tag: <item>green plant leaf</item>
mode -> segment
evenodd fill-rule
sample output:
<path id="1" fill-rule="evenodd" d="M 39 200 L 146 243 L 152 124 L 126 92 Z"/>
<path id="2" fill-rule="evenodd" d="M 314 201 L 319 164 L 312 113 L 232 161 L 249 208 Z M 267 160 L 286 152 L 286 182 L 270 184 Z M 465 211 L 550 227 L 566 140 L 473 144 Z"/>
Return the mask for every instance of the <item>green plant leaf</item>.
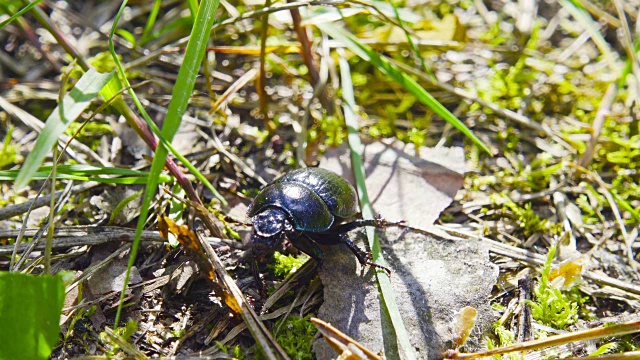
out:
<path id="1" fill-rule="evenodd" d="M 27 4 L 26 6 L 5 20 L 0 23 L 0 29 L 12 22 L 39 4 L 43 0 L 37 0 Z"/>
<path id="2" fill-rule="evenodd" d="M 403 87 L 420 101 L 474 142 L 478 146 L 486 152 L 491 155 L 489 148 L 479 139 L 458 119 L 412 78 L 393 64 L 384 56 L 377 53 L 370 47 L 359 42 L 356 37 L 333 24 L 316 24 L 317 27 L 335 39 L 340 41 L 350 50 L 363 59 L 369 62 L 375 66 L 383 73 L 387 75 Z"/>
<path id="3" fill-rule="evenodd" d="M 88 70 L 81 78 L 74 87 L 64 97 L 62 103 L 57 106 L 48 118 L 44 128 L 39 135 L 33 150 L 29 154 L 22 167 L 16 179 L 15 188 L 20 189 L 27 185 L 50 151 L 60 136 L 66 129 L 89 105 L 91 101 L 97 96 L 100 91 L 109 81 L 112 77 L 113 73 L 102 74 L 93 70 Z"/>
<path id="4" fill-rule="evenodd" d="M 126 75 L 125 70 L 115 50 L 113 36 L 118 30 L 113 26 L 109 42 L 110 52 L 119 74 L 126 87 L 129 87 L 128 92 L 137 108 L 151 131 L 157 136 L 159 140 L 199 181 L 205 185 L 222 204 L 226 206 L 227 202 L 219 193 L 202 173 L 187 159 L 174 148 L 171 143 L 166 140 L 157 126 L 151 119 L 135 93 L 131 87 Z M 101 93 L 104 99 L 108 99 L 117 94 L 123 85 L 118 81 L 118 77 L 114 77 L 112 82 L 109 83 Z M 130 111 L 127 106 L 118 107 L 126 113 Z M 124 1 L 120 11 L 117 17 L 119 18 L 127 1 Z M 153 12 L 158 3 L 156 1 Z M 175 173 L 174 176 L 179 177 Z M 153 13 L 149 16 L 154 16 Z M 166 26 L 162 28 L 165 30 Z"/>
<path id="5" fill-rule="evenodd" d="M 0 338 L 2 342 L 0 349 L 0 359 L 47 359 L 58 342 L 59 334 L 59 323 L 65 295 L 65 289 L 61 275 L 49 276 L 36 276 L 27 274 L 2 272 L 0 276 Z"/>
<path id="6" fill-rule="evenodd" d="M 203 0 L 199 6 L 192 31 L 172 94 L 167 113 L 160 135 L 170 143 L 178 130 L 190 99 L 206 48 L 209 36 L 209 32 L 214 22 L 219 0 Z M 155 194 L 158 183 L 158 178 L 165 164 L 168 149 L 163 142 L 159 142 L 150 171 L 150 176 L 145 189 L 141 211 L 138 221 L 134 242 L 131 250 L 128 267 L 123 286 L 123 290 L 127 289 L 131 268 L 135 260 L 139 246 L 141 234 L 147 219 L 151 202 Z M 122 310 L 126 291 L 122 291 L 121 297 L 115 320 L 115 325 L 117 328 Z M 117 25 L 115 20 L 111 36 Z M 121 9 L 127 4 L 125 0 Z"/>
<path id="7" fill-rule="evenodd" d="M 351 152 L 352 164 L 362 211 L 363 219 L 372 219 L 376 216 L 369 198 L 366 187 L 364 166 L 362 156 L 359 151 L 363 148 L 358 132 L 358 124 L 354 110 L 356 106 L 349 64 L 342 55 L 340 59 L 341 81 L 345 103 L 343 107 L 345 122 L 348 129 L 348 141 Z M 380 291 L 381 308 L 388 314 L 391 324 L 383 323 L 384 344 L 400 344 L 399 349 L 402 353 L 404 359 L 418 359 L 410 342 L 409 336 L 396 303 L 389 276 L 382 270 L 376 268 L 376 278 Z M 387 263 L 383 257 L 379 240 L 374 228 L 368 227 L 366 232 L 373 262 L 386 267 Z M 399 357 L 399 354 L 391 354 L 388 348 L 387 357 L 392 358 Z"/>
<path id="8" fill-rule="evenodd" d="M 62 180 L 91 181 L 114 184 L 147 184 L 149 173 L 141 171 L 123 168 L 111 167 L 106 167 L 74 164 L 76 165 L 61 165 L 57 166 L 57 179 Z M 43 180 L 47 179 L 52 170 L 52 166 L 42 166 L 31 175 L 31 180 Z M 11 181 L 16 179 L 19 174 L 19 170 L 7 170 L 5 171 L 0 171 L 0 181 Z M 162 174 L 158 176 L 158 181 L 164 183 L 169 182 L 173 179 L 167 175 Z M 112 176 L 110 177 L 102 177 L 104 176 Z"/>

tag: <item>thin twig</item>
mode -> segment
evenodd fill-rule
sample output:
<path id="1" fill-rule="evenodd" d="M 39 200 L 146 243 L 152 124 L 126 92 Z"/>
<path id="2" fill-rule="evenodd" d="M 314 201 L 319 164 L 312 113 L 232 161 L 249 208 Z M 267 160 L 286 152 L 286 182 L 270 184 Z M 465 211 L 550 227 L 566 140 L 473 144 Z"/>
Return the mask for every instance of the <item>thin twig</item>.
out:
<path id="1" fill-rule="evenodd" d="M 326 34 L 323 34 L 322 41 L 322 48 L 323 54 L 320 60 L 319 80 L 314 86 L 313 96 L 308 100 L 303 113 L 302 118 L 299 122 L 300 128 L 298 132 L 294 127 L 297 137 L 298 145 L 296 149 L 296 157 L 299 167 L 303 167 L 306 166 L 310 149 L 307 139 L 309 124 L 309 119 L 311 116 L 311 109 L 315 99 L 318 98 L 322 103 L 322 98 L 326 93 L 326 86 L 328 79 L 329 72 L 328 68 L 329 50 L 327 43 L 328 38 Z"/>
<path id="2" fill-rule="evenodd" d="M 542 266 L 545 261 L 545 256 L 529 250 L 513 246 L 494 240 L 458 229 L 453 229 L 448 227 L 436 225 L 435 232 L 415 228 L 408 226 L 402 226 L 418 233 L 450 239 L 476 239 L 488 246 L 490 252 L 511 258 L 533 266 Z M 602 285 L 614 287 L 636 295 L 640 295 L 640 286 L 621 280 L 616 279 L 597 271 L 588 270 L 582 274 L 585 279 L 590 280 Z"/>
<path id="3" fill-rule="evenodd" d="M 593 158 L 598 140 L 605 122 L 605 119 L 609 112 L 618 92 L 618 82 L 612 82 L 608 87 L 597 111 L 593 121 L 591 138 L 583 155 L 579 162 L 579 166 L 587 168 Z"/>
<path id="4" fill-rule="evenodd" d="M 271 134 L 275 129 L 275 124 L 270 121 L 268 111 L 268 100 L 266 90 L 266 44 L 269 26 L 269 13 L 265 13 L 261 18 L 262 23 L 260 49 L 260 74 L 257 88 L 259 97 L 260 107 L 265 127 Z M 266 0 L 265 5 L 267 7 L 271 6 L 271 0 Z"/>
<path id="5" fill-rule="evenodd" d="M 16 271 L 21 268 L 24 263 L 33 249 L 38 245 L 41 237 L 44 233 L 48 226 L 48 220 L 40 228 L 34 238 L 27 246 L 22 254 L 20 258 L 11 271 Z M 71 188 L 72 182 L 69 182 L 65 188 L 61 197 L 57 201 L 56 207 L 49 210 L 57 213 L 61 211 L 63 207 L 67 202 L 69 200 L 70 196 L 69 192 Z M 17 239 L 14 245 L 17 247 L 20 242 Z M 23 227 L 26 227 L 26 221 L 23 225 Z"/>
<path id="6" fill-rule="evenodd" d="M 55 38 L 57 43 L 69 54 L 75 59 L 77 59 L 78 62 L 85 70 L 91 67 L 86 61 L 80 54 L 67 40 L 63 33 L 40 7 L 36 7 L 32 9 L 31 13 L 42 26 Z"/>
<path id="7" fill-rule="evenodd" d="M 306 26 L 302 25 L 302 19 L 300 14 L 299 7 L 290 9 L 294 29 L 297 34 L 301 47 L 300 52 L 304 62 L 308 70 L 310 78 L 310 82 L 313 87 L 322 89 L 318 98 L 329 115 L 333 114 L 335 111 L 333 102 L 329 97 L 325 87 L 321 85 L 319 87 L 321 80 L 319 71 L 315 63 L 316 63 L 311 48 L 311 43 Z M 293 3 L 293 1 L 289 1 L 288 2 Z"/>
<path id="8" fill-rule="evenodd" d="M 267 182 L 249 166 L 240 158 L 236 155 L 227 150 L 215 132 L 210 136 L 203 131 L 197 128 L 198 133 L 205 138 L 209 138 L 212 142 L 215 149 L 226 157 L 237 166 L 238 166 L 243 173 L 248 176 L 259 182 L 263 186 L 267 185 Z"/>
<path id="9" fill-rule="evenodd" d="M 131 229 L 116 227 L 100 227 L 74 227 L 70 228 L 66 227 L 56 229 L 54 236 L 55 240 L 52 245 L 52 250 L 60 250 L 77 246 L 93 246 L 111 242 L 128 242 L 133 241 L 135 231 Z M 156 242 L 161 243 L 165 241 L 159 233 L 154 231 L 143 231 L 141 237 L 141 241 L 146 242 Z M 0 237 L 7 238 L 15 237 L 19 232 L 18 230 L 0 231 Z M 5 245 L 0 247 L 0 255 L 9 255 L 13 250 L 15 245 Z M 38 229 L 25 230 L 25 237 L 33 237 L 38 235 Z M 39 251 L 44 249 L 44 244 L 40 243 L 34 246 L 32 250 Z M 20 244 L 17 250 L 22 251 L 27 248 L 31 244 Z"/>
<path id="10" fill-rule="evenodd" d="M 48 220 L 48 230 L 45 248 L 44 259 L 44 274 L 50 274 L 51 264 L 51 253 L 54 233 L 55 229 L 55 225 L 54 221 L 55 217 L 55 197 L 51 195 L 50 200 L 50 208 Z M 57 176 L 57 154 L 58 156 L 57 143 L 53 148 L 53 161 L 52 172 L 50 178 L 51 194 L 55 193 L 56 180 Z"/>
<path id="11" fill-rule="evenodd" d="M 46 205 L 51 201 L 50 199 L 51 195 L 46 195 L 42 196 L 37 196 L 23 203 L 7 205 L 0 209 L 0 221 L 8 219 L 41 207 Z M 70 191 L 70 194 L 75 195 L 87 191 L 101 184 L 97 182 L 85 182 L 81 184 L 73 186 Z M 54 194 L 57 199 L 63 194 L 63 191 L 58 191 Z"/>
<path id="12" fill-rule="evenodd" d="M 560 345 L 578 341 L 584 341 L 602 338 L 612 336 L 620 336 L 635 333 L 640 331 L 640 321 L 632 321 L 626 323 L 592 329 L 577 331 L 536 340 L 534 340 L 477 353 L 461 353 L 447 352 L 442 356 L 447 359 L 477 359 L 491 356 L 516 352 L 522 352 Z"/>
<path id="13" fill-rule="evenodd" d="M 233 83 L 216 101 L 212 106 L 209 113 L 214 113 L 228 100 L 230 96 L 236 93 L 241 89 L 248 83 L 254 79 L 259 72 L 257 69 L 250 69 Z"/>
<path id="14" fill-rule="evenodd" d="M 582 6 L 597 19 L 602 19 L 607 22 L 611 26 L 618 28 L 622 26 L 621 21 L 605 11 L 599 8 L 587 0 L 579 0 Z"/>
<path id="15" fill-rule="evenodd" d="M 609 190 L 609 187 L 596 172 L 592 172 L 584 168 L 578 167 L 578 169 L 586 174 L 590 178 L 598 184 L 610 207 L 615 218 L 626 246 L 626 253 L 628 262 L 636 271 L 640 269 L 640 265 L 634 258 L 634 254 L 631 241 L 625 225 L 615 200 Z"/>

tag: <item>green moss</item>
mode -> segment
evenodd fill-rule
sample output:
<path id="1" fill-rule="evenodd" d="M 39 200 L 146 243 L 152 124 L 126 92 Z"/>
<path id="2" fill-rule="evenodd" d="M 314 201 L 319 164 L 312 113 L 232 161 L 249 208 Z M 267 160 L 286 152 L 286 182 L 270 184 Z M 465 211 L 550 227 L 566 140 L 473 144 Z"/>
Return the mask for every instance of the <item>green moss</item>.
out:
<path id="1" fill-rule="evenodd" d="M 99 336 L 100 342 L 105 346 L 106 350 L 105 355 L 109 358 L 114 357 L 120 353 L 121 349 L 117 342 L 109 335 L 105 332 L 101 332 Z M 132 335 L 137 331 L 138 327 L 138 322 L 133 320 L 126 323 L 125 327 L 121 327 L 114 330 L 115 334 L 113 334 L 121 339 L 119 340 L 129 341 Z"/>
<path id="2" fill-rule="evenodd" d="M 574 324 L 578 319 L 578 304 L 575 300 L 575 296 L 569 295 L 569 292 L 561 290 L 550 284 L 549 277 L 551 270 L 551 265 L 556 253 L 556 246 L 554 245 L 549 248 L 548 256 L 542 270 L 541 275 L 537 284 L 533 290 L 536 300 L 526 302 L 531 306 L 533 318 L 544 325 L 553 327 L 557 329 L 563 329 L 570 325 Z"/>
<path id="3" fill-rule="evenodd" d="M 223 345 L 223 344 L 217 341 L 216 342 L 216 346 L 223 352 L 228 355 L 233 359 L 243 360 L 247 358 L 245 354 L 240 347 L 241 346 L 236 345 L 232 347 L 227 345 Z"/>
<path id="4" fill-rule="evenodd" d="M 279 277 L 285 277 L 290 274 L 298 270 L 309 258 L 304 255 L 298 257 L 291 255 L 284 255 L 278 252 L 274 252 L 274 258 L 275 262 L 268 265 L 275 275 Z"/>
<path id="5" fill-rule="evenodd" d="M 493 323 L 493 330 L 494 334 L 497 338 L 497 344 L 492 338 L 488 337 L 486 338 L 487 346 L 489 350 L 499 347 L 507 346 L 513 344 L 515 341 L 515 334 L 507 329 L 503 326 L 497 323 Z M 520 360 L 524 357 L 519 354 L 509 354 L 504 356 L 500 355 L 493 355 L 491 359 L 498 360 Z"/>
<path id="6" fill-rule="evenodd" d="M 532 210 L 532 203 L 526 203 L 523 208 L 519 206 L 512 202 L 509 202 L 505 205 L 511 210 L 512 210 L 517 217 L 521 228 L 523 229 L 525 236 L 530 236 L 534 233 L 539 232 L 544 232 L 548 227 L 548 223 L 547 219 L 543 220 Z"/>
<path id="7" fill-rule="evenodd" d="M 18 160 L 16 148 L 11 142 L 12 138 L 13 126 L 10 126 L 3 142 L 0 148 L 0 169 L 2 169 L 10 166 L 16 164 L 17 160 Z"/>
<path id="8" fill-rule="evenodd" d="M 276 337 L 277 341 L 292 359 L 297 360 L 309 360 L 314 358 L 311 351 L 312 339 L 313 341 L 316 331 L 317 331 L 315 327 L 310 321 L 310 314 L 307 317 L 301 318 L 294 316 L 289 316 L 280 328 L 280 332 Z"/>
<path id="9" fill-rule="evenodd" d="M 503 326 L 495 326 L 493 330 L 494 330 L 495 335 L 498 337 L 500 346 L 507 346 L 513 344 L 515 341 L 515 334 L 512 332 L 508 330 Z"/>
<path id="10" fill-rule="evenodd" d="M 344 122 L 339 118 L 335 116 L 325 116 L 315 123 L 313 127 L 310 128 L 307 134 L 309 144 L 310 143 L 315 143 L 321 141 L 323 141 L 325 145 L 333 147 L 341 145 L 347 139 L 347 131 Z"/>
<path id="11" fill-rule="evenodd" d="M 507 197 L 495 195 L 490 197 L 491 201 L 497 204 L 502 203 L 503 212 L 509 215 L 518 222 L 518 225 L 526 237 L 528 237 L 536 233 L 559 234 L 561 230 L 560 224 L 552 224 L 546 219 L 541 219 L 539 215 L 532 209 L 532 203 L 527 203 L 522 206 L 514 202 Z"/>
<path id="12" fill-rule="evenodd" d="M 93 150 L 96 150 L 101 143 L 101 136 L 114 133 L 112 127 L 107 123 L 103 123 L 94 121 L 90 121 L 84 127 L 82 122 L 72 122 L 65 131 L 65 134 L 76 137 L 77 140 L 88 146 Z"/>

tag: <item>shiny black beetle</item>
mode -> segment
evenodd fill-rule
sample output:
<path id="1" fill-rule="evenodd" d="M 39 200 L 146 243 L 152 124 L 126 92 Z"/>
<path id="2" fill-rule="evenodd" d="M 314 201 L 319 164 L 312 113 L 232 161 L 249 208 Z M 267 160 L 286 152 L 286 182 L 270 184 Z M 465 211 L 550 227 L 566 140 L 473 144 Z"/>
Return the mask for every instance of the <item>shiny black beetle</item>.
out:
<path id="1" fill-rule="evenodd" d="M 248 213 L 253 225 L 252 239 L 253 254 L 255 258 L 261 260 L 286 238 L 298 249 L 321 263 L 324 255 L 316 244 L 327 245 L 346 244 L 362 265 L 368 265 L 389 270 L 370 261 L 370 254 L 359 248 L 345 234 L 355 228 L 367 226 L 383 227 L 386 223 L 380 218 L 373 220 L 353 219 L 360 214 L 356 192 L 350 183 L 335 173 L 325 169 L 315 168 L 304 168 L 288 173 L 269 184 L 260 192 L 249 207 Z"/>

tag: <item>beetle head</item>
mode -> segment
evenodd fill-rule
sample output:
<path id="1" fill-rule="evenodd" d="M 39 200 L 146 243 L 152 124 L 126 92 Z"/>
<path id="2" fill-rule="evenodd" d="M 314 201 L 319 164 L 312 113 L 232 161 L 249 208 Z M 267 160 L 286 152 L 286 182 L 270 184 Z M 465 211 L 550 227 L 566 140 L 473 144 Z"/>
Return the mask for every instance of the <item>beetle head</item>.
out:
<path id="1" fill-rule="evenodd" d="M 265 256 L 279 244 L 282 242 L 287 231 L 291 231 L 292 227 L 284 211 L 278 208 L 268 208 L 252 218 L 253 228 L 251 239 L 253 250 L 253 254 L 262 262 Z"/>

